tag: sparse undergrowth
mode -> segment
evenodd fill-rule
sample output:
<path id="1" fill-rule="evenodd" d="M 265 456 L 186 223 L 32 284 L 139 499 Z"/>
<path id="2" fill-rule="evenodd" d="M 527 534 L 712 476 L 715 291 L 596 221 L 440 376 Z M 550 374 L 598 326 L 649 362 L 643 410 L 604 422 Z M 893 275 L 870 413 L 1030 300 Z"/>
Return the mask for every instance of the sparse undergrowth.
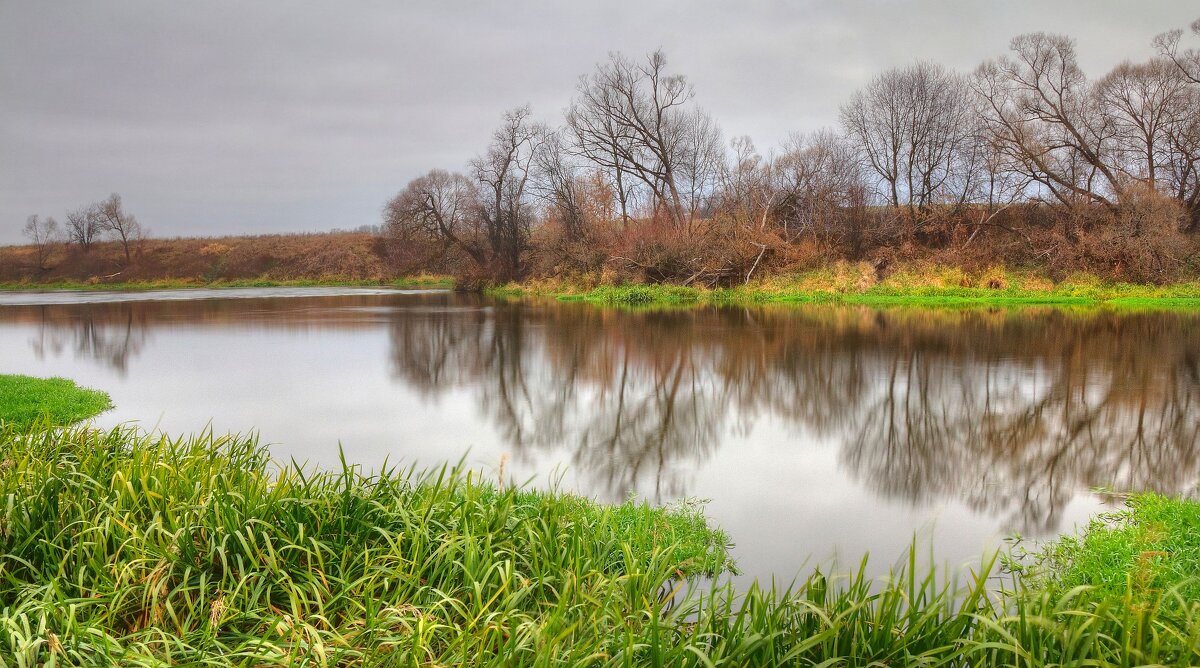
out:
<path id="1" fill-rule="evenodd" d="M 28 428 L 40 419 L 54 425 L 70 424 L 94 416 L 112 407 L 109 396 L 103 392 L 80 387 L 70 380 L 61 378 L 43 379 L 20 375 L 0 374 L 0 426 L 6 423 L 19 428 Z"/>

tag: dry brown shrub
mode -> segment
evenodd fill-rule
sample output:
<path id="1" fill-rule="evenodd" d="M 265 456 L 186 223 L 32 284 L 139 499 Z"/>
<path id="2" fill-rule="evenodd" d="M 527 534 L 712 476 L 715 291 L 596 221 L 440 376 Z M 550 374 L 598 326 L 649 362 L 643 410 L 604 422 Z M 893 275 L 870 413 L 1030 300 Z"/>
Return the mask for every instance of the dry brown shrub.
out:
<path id="1" fill-rule="evenodd" d="M 715 286 L 726 286 L 744 283 L 751 277 L 770 273 L 798 259 L 787 252 L 792 250 L 773 230 L 739 225 L 725 219 L 697 221 L 690 230 L 680 230 L 651 221 L 631 222 L 628 228 L 614 236 L 605 267 L 605 275 L 618 281 L 649 282 L 666 282 Z"/>
<path id="2" fill-rule="evenodd" d="M 591 225 L 585 232 L 583 238 L 572 239 L 561 226 L 552 224 L 537 228 L 531 238 L 531 249 L 527 261 L 531 275 L 546 277 L 564 277 L 601 271 L 609 257 L 608 251 L 613 242 L 614 232 L 608 224 Z"/>
<path id="3" fill-rule="evenodd" d="M 230 246 L 226 244 L 218 242 L 214 242 L 203 245 L 198 251 L 200 255 L 209 256 L 222 256 L 230 250 Z"/>
<path id="4" fill-rule="evenodd" d="M 1118 210 L 1088 221 L 1087 229 L 1081 235 L 1075 267 L 1089 270 L 1110 279 L 1146 283 L 1164 283 L 1181 278 L 1191 257 L 1196 253 L 1196 240 L 1182 231 L 1187 221 L 1186 212 L 1174 200 L 1152 191 L 1138 191 L 1125 199 Z"/>
<path id="5" fill-rule="evenodd" d="M 1003 290 L 1009 288 L 1009 281 L 1005 269 L 1001 266 L 990 266 L 981 274 L 978 280 L 979 287 L 996 290 Z"/>

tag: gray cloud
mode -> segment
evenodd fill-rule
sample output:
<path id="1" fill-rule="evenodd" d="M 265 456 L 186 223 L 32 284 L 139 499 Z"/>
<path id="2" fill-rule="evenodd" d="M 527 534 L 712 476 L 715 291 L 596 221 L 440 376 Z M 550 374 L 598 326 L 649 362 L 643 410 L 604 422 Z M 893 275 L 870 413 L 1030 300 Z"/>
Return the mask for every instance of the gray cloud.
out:
<path id="1" fill-rule="evenodd" d="M 698 102 L 713 113 L 728 135 L 748 134 L 765 150 L 794 130 L 811 130 L 836 123 L 838 105 L 877 71 L 923 58 L 965 70 L 1004 51 L 1011 36 L 1039 29 L 1075 36 L 1083 66 L 1096 76 L 1124 58 L 1147 59 L 1154 34 L 1187 25 L 1200 11 L 1193 2 L 916 0 L 909 2 L 732 2 L 651 0 L 592 2 L 359 2 L 319 3 L 20 1 L 0 2 L 0 243 L 20 242 L 19 230 L 28 213 L 62 217 L 65 210 L 119 191 L 131 211 L 157 236 L 321 230 L 378 223 L 380 205 L 410 178 L 434 166 L 458 168 L 479 151 L 503 109 L 528 102 L 542 119 L 558 121 L 578 77 L 612 50 L 638 54 L 661 46 L 696 86 Z"/>

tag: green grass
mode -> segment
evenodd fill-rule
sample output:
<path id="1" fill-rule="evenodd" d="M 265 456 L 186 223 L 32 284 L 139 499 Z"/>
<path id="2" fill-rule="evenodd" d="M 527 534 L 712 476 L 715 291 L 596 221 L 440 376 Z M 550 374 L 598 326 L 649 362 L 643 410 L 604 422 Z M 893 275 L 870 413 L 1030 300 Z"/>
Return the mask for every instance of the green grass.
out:
<path id="1" fill-rule="evenodd" d="M 109 665 L 283 665 L 304 659 L 314 665 L 377 665 L 392 659 L 403 665 L 481 665 L 536 664 L 542 655 L 581 659 L 592 652 L 617 651 L 626 632 L 640 633 L 665 607 L 662 586 L 673 578 L 725 570 L 729 565 L 724 533 L 709 527 L 693 506 L 653 509 L 633 502 L 611 508 L 565 494 L 497 487 L 458 467 L 424 473 L 390 468 L 370 475 L 351 467 L 325 472 L 275 466 L 254 439 L 205 435 L 190 439 L 151 438 L 126 429 L 107 431 L 35 428 L 0 432 L 0 499 L 5 499 L 0 524 L 0 657 L 21 657 L 31 666 L 55 657 L 61 662 Z"/>
<path id="2" fill-rule="evenodd" d="M 61 378 L 42 379 L 27 376 L 0 374 L 0 424 L 11 424 L 18 428 L 27 428 L 40 420 L 55 425 L 66 425 L 91 417 L 111 408 L 110 397 L 104 392 L 80 387 L 72 381 Z"/>
<path id="3" fill-rule="evenodd" d="M 125 428 L 103 431 L 40 425 L 0 428 L 0 665 L 195 666 L 907 666 L 1193 665 L 1200 660 L 1200 602 L 1188 595 L 1189 573 L 1175 569 L 1176 587 L 1152 590 L 1080 586 L 1028 587 L 1021 577 L 1001 576 L 992 557 L 963 575 L 918 567 L 915 547 L 884 581 L 868 578 L 865 569 L 836 577 L 816 572 L 789 588 L 757 587 L 740 592 L 724 581 L 685 586 L 687 577 L 729 569 L 728 536 L 709 526 L 695 506 L 653 508 L 633 502 L 610 507 L 558 492 L 502 487 L 458 466 L 425 472 L 387 467 L 373 474 L 350 466 L 327 472 L 275 464 L 253 438 L 205 434 L 192 438 L 153 437 Z M 1168 513 L 1164 523 L 1185 519 Z"/>
<path id="4" fill-rule="evenodd" d="M 212 281 L 188 279 L 161 279 L 127 282 L 52 282 L 42 283 L 34 282 L 0 283 L 0 291 L 15 291 L 83 290 L 98 291 L 138 291 L 172 289 L 209 288 L 286 287 L 378 287 L 448 289 L 454 287 L 454 281 L 451 277 L 423 275 L 382 280 L 354 279 L 334 276 L 310 279 L 277 280 L 273 279 L 223 279 Z"/>
<path id="5" fill-rule="evenodd" d="M 954 267 L 918 265 L 901 267 L 886 279 L 878 281 L 873 268 L 865 264 L 838 263 L 822 269 L 795 274 L 772 275 L 742 286 L 714 289 L 662 284 L 596 285 L 597 276 L 582 277 L 574 281 L 531 281 L 524 284 L 510 284 L 488 290 L 491 295 L 504 298 L 543 297 L 629 307 L 666 306 L 834 303 L 876 306 L 906 306 L 944 308 L 998 307 L 1042 305 L 1134 308 L 1200 309 L 1200 281 L 1161 286 L 1106 282 L 1088 274 L 1074 274 L 1057 283 L 1033 271 L 1020 271 L 996 267 L 973 274 Z"/>
<path id="6" fill-rule="evenodd" d="M 1081 535 L 1066 537 L 1054 542 L 1035 554 L 1032 572 L 1048 588 L 1063 592 L 1084 585 L 1092 587 L 1094 594 L 1115 597 L 1129 595 L 1134 605 L 1149 605 L 1174 588 L 1187 600 L 1200 601 L 1200 502 L 1148 494 L 1131 497 L 1125 510 L 1096 517 Z"/>
<path id="7" fill-rule="evenodd" d="M 817 571 L 788 587 L 736 589 L 720 575 L 734 570 L 729 537 L 706 520 L 699 505 L 600 504 L 571 494 L 514 487 L 458 466 L 423 472 L 386 466 L 373 473 L 346 464 L 329 471 L 275 463 L 252 436 L 165 438 L 122 427 L 106 431 L 63 425 L 108 407 L 108 396 L 62 380 L 0 375 L 0 633 L 0 665 L 204 666 L 767 666 L 790 665 L 1067 666 L 1196 665 L 1200 660 L 1200 502 L 1149 495 L 1134 496 L 1125 511 L 1100 516 L 1082 534 L 1053 541 L 1023 558 L 988 556 L 970 573 L 918 567 L 916 546 L 883 580 L 869 578 L 866 558 L 856 572 L 833 576 Z"/>
<path id="8" fill-rule="evenodd" d="M 1200 291 L 1171 291 L 1148 286 L 1138 286 L 1140 293 L 1121 286 L 1116 290 L 1078 290 L 1071 287 L 1046 291 L 1013 289 L 991 290 L 984 288 L 942 288 L 932 287 L 904 289 L 873 287 L 857 292 L 808 291 L 799 292 L 754 286 L 712 290 L 670 285 L 632 285 L 602 286 L 583 292 L 550 293 L 561 301 L 579 301 L 608 305 L 635 306 L 664 305 L 670 306 L 712 304 L 719 305 L 774 304 L 845 304 L 877 306 L 970 307 L 1037 305 L 1096 306 L 1135 308 L 1200 308 Z M 517 285 L 488 291 L 492 296 L 511 297 L 548 296 L 544 293 L 522 291 Z"/>

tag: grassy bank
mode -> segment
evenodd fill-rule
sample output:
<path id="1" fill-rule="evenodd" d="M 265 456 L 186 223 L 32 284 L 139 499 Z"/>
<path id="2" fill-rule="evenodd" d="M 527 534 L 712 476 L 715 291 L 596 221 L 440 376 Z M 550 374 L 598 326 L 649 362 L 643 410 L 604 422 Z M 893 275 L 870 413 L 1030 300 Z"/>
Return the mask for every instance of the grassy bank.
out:
<path id="1" fill-rule="evenodd" d="M 1200 501 L 1167 498 L 1148 494 L 1131 497 L 1125 510 L 1095 518 L 1083 534 L 1061 538 L 1042 549 L 1032 559 L 1034 579 L 1040 578 L 1043 586 L 1061 592 L 1086 586 L 1096 595 L 1118 598 L 1127 596 L 1132 605 L 1140 607 L 1153 604 L 1164 596 L 1173 599 L 1175 594 L 1187 601 L 1200 601 Z"/>
<path id="2" fill-rule="evenodd" d="M 902 268 L 879 281 L 873 268 L 864 264 L 841 263 L 821 270 L 756 280 L 742 286 L 722 289 L 659 284 L 645 285 L 597 285 L 598 277 L 584 277 L 574 280 L 533 281 L 522 284 L 511 284 L 491 289 L 490 293 L 499 297 L 551 297 L 563 300 L 627 306 L 724 304 L 807 303 L 837 303 L 887 306 L 896 305 L 948 307 L 1028 305 L 1099 306 L 1167 308 L 1200 308 L 1200 281 L 1163 286 L 1115 283 L 1107 283 L 1089 275 L 1077 274 L 1057 282 L 1036 273 L 997 268 L 973 274 L 953 267 L 919 266 Z"/>
<path id="3" fill-rule="evenodd" d="M 1021 579 L 1000 581 L 992 559 L 963 580 L 919 568 L 914 556 L 882 583 L 858 573 L 835 578 L 817 573 L 788 590 L 755 588 L 741 593 L 722 583 L 685 588 L 681 578 L 728 569 L 727 538 L 692 507 L 603 506 L 571 495 L 500 487 L 458 467 L 425 473 L 393 469 L 369 474 L 351 467 L 322 472 L 277 467 L 253 439 L 235 437 L 153 438 L 128 430 L 0 429 L 0 497 L 7 499 L 0 518 L 0 653 L 4 665 L 120 665 L 507 666 L 1050 665 L 1192 665 L 1200 659 L 1200 602 L 1188 595 L 1196 554 L 1162 550 L 1177 563 L 1159 589 L 1074 587 L 1069 567 L 1086 564 L 1081 551 L 1031 589 Z M 1190 508 L 1183 502 L 1142 497 L 1132 514 L 1161 503 Z M 1081 546 L 1110 527 L 1105 524 L 1081 538 Z"/>
<path id="4" fill-rule="evenodd" d="M 429 275 L 419 275 L 410 277 L 384 280 L 354 279 L 337 276 L 309 279 L 276 280 L 272 279 L 220 279 L 208 281 L 197 279 L 164 279 L 124 282 L 77 282 L 69 281 L 47 282 L 18 282 L 0 283 L 0 291 L 44 291 L 67 290 L 116 291 L 137 291 L 175 289 L 208 288 L 293 287 L 377 287 L 437 289 L 449 289 L 455 285 L 452 277 Z"/>
<path id="5" fill-rule="evenodd" d="M 40 421 L 55 425 L 66 425 L 91 417 L 110 408 L 111 404 L 109 396 L 103 392 L 80 387 L 72 381 L 61 378 L 44 379 L 18 375 L 0 374 L 0 424 L 8 424 L 17 429 L 25 429 Z"/>
<path id="6" fill-rule="evenodd" d="M 330 473 L 275 467 L 253 439 L 204 436 L 192 439 L 150 438 L 127 431 L 34 429 L 0 434 L 6 471 L 0 478 L 0 497 L 8 499 L 0 541 L 0 656 L 21 657 L 31 666 L 55 657 L 66 664 L 145 665 L 208 663 L 212 665 L 534 665 L 550 657 L 585 664 L 590 655 L 618 654 L 653 630 L 668 597 L 663 584 L 681 576 L 722 571 L 729 565 L 724 534 L 709 527 L 694 508 L 653 509 L 633 503 L 610 507 L 565 494 L 498 488 L 459 468 L 426 473 L 391 469 L 369 475 L 350 467 Z"/>
<path id="7" fill-rule="evenodd" d="M 108 666 L 452 666 L 755 666 L 924 665 L 933 666 L 1196 665 L 1200 658 L 1200 503 L 1148 495 L 1133 497 L 1127 511 L 1100 518 L 1080 536 L 1062 539 L 1001 569 L 992 557 L 966 576 L 918 567 L 915 549 L 881 582 L 857 572 L 835 577 L 816 572 L 791 587 L 736 590 L 724 580 L 695 580 L 733 569 L 728 536 L 708 523 L 698 506 L 603 505 L 570 494 L 516 488 L 495 477 L 451 466 L 427 472 L 393 468 L 370 472 L 351 466 L 321 471 L 276 464 L 254 438 L 205 434 L 189 438 L 154 437 L 127 427 L 110 430 L 53 426 L 100 406 L 94 394 L 56 380 L 38 382 L 22 396 L 69 397 L 75 412 L 0 425 L 0 666 L 69 665 Z M 24 414 L 16 394 L 0 394 L 0 415 Z"/>

